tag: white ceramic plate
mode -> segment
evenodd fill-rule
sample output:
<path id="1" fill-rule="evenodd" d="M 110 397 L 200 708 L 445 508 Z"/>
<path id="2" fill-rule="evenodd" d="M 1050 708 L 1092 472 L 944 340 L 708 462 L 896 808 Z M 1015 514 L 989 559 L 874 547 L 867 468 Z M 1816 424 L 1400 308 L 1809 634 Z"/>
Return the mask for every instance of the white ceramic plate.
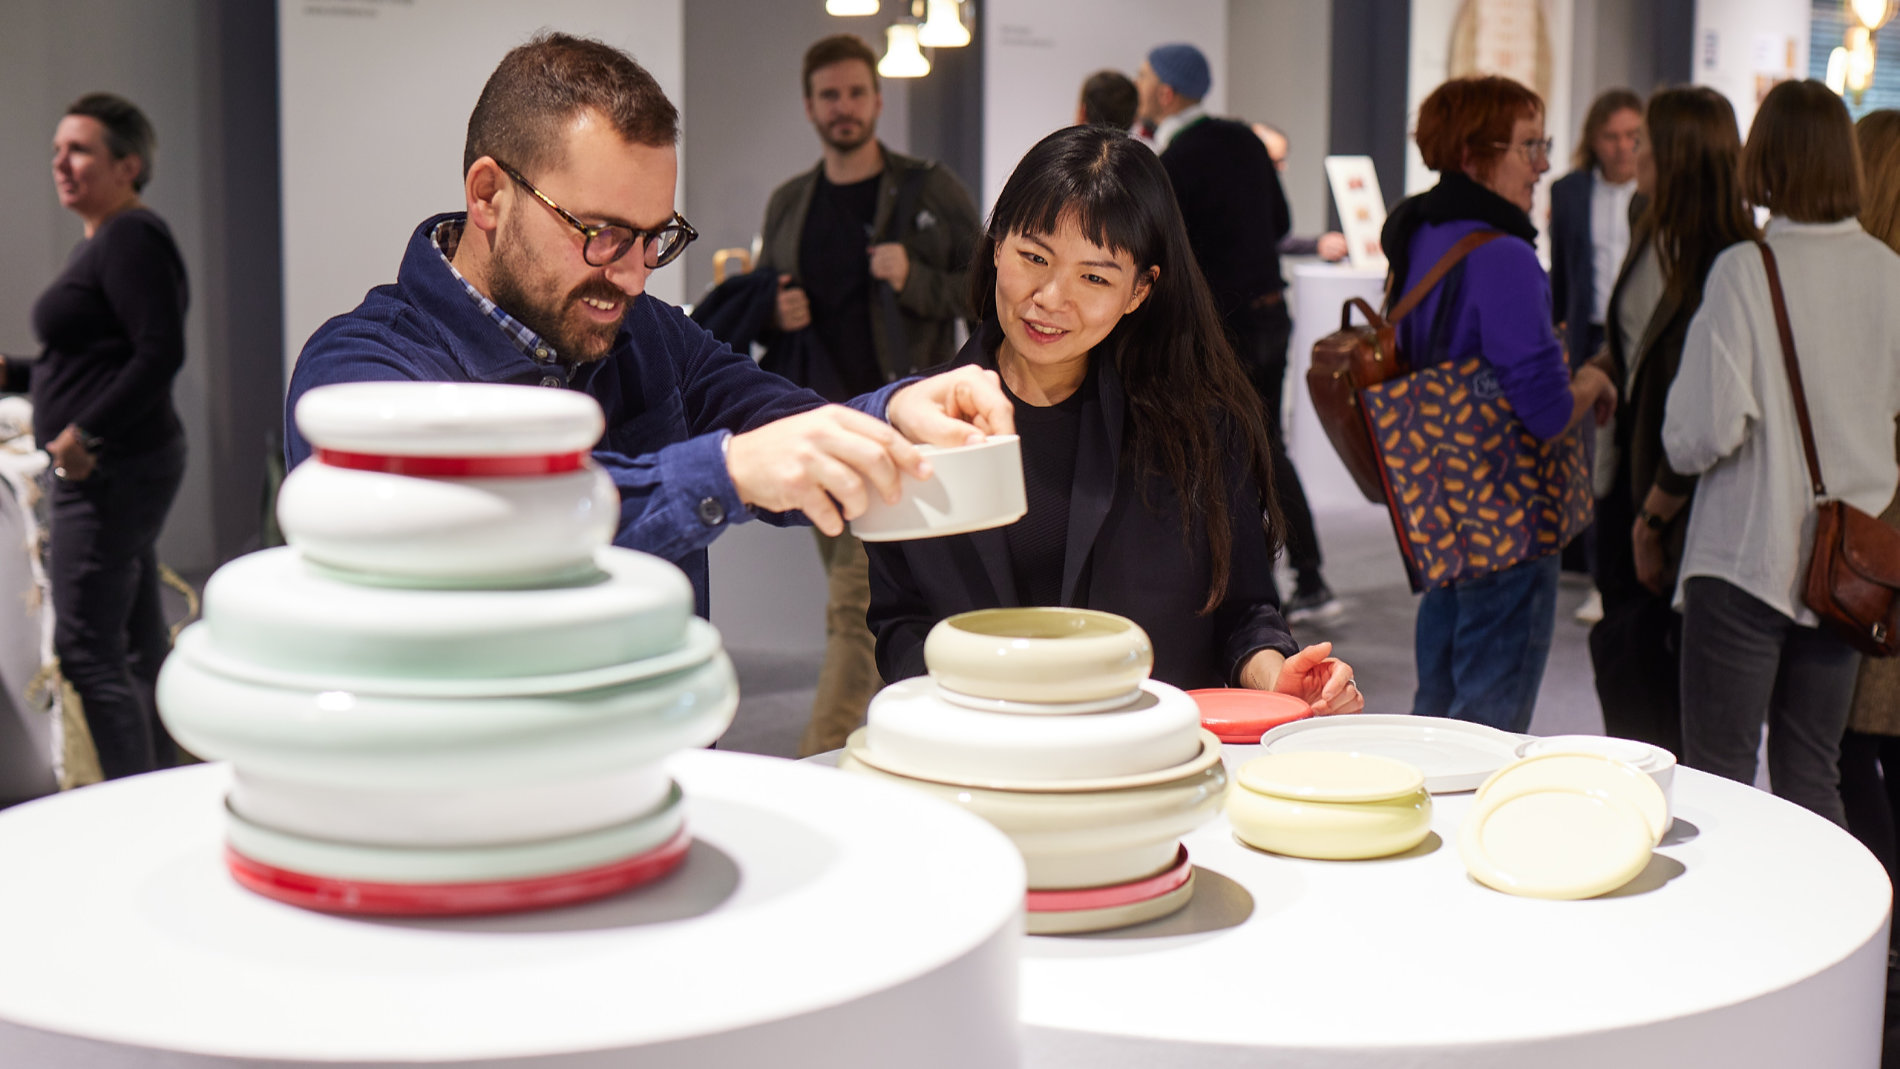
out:
<path id="1" fill-rule="evenodd" d="M 1390 758 L 1419 768 L 1425 775 L 1425 786 L 1430 793 L 1451 793 L 1474 790 L 1496 770 L 1515 759 L 1521 736 L 1478 724 L 1441 718 L 1405 715 L 1361 714 L 1345 716 L 1319 717 L 1287 723 L 1264 734 L 1260 744 L 1264 753 L 1331 751 L 1360 753 Z"/>
<path id="2" fill-rule="evenodd" d="M 1517 795 L 1549 790 L 1566 790 L 1619 800 L 1642 814 L 1653 846 L 1659 843 L 1670 822 L 1667 799 L 1652 778 L 1634 765 L 1598 753 L 1554 752 L 1519 759 L 1499 770 L 1478 788 L 1474 802 L 1476 808 L 1494 807 Z"/>
<path id="3" fill-rule="evenodd" d="M 947 779 L 927 771 L 898 766 L 869 754 L 866 742 L 868 729 L 860 728 L 850 735 L 844 748 L 847 756 L 874 770 L 905 779 L 919 780 L 954 787 L 971 787 L 994 791 L 1045 794 L 1089 793 L 1159 785 L 1197 775 L 1221 762 L 1221 744 L 1218 738 L 1204 729 L 1197 729 L 1201 747 L 1196 757 L 1184 763 L 1148 773 L 1086 780 L 1016 780 L 996 778 Z"/>
<path id="4" fill-rule="evenodd" d="M 1512 796 L 1493 805 L 1474 806 L 1460 832 L 1460 853 L 1471 875 L 1485 885 L 1510 894 L 1545 899 L 1583 899 L 1610 892 L 1632 880 L 1649 862 L 1651 846 L 1645 818 L 1634 808 L 1617 799 L 1572 790 L 1548 789 Z"/>

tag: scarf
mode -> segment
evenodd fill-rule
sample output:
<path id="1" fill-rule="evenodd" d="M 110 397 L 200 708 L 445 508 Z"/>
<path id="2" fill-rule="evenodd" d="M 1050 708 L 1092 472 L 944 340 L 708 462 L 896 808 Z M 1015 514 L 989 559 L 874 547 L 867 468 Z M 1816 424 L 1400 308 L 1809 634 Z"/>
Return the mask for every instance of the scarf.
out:
<path id="1" fill-rule="evenodd" d="M 1402 295 L 1410 272 L 1410 244 L 1422 225 L 1474 220 L 1534 244 L 1538 233 L 1525 211 L 1461 172 L 1445 172 L 1437 186 L 1426 192 L 1404 200 L 1388 217 L 1381 231 L 1381 242 L 1389 263 L 1385 307 L 1388 312 Z"/>

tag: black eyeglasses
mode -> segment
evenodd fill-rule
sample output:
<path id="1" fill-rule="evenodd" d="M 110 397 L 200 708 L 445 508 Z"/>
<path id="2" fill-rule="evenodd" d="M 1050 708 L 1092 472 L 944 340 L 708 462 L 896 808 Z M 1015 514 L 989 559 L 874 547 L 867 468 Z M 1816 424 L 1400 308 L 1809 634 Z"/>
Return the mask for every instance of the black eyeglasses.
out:
<path id="1" fill-rule="evenodd" d="M 590 266 L 605 267 L 621 259 L 638 243 L 643 244 L 643 261 L 648 269 L 657 269 L 675 260 L 699 235 L 687 220 L 676 212 L 671 222 L 659 228 L 644 230 L 618 225 L 595 225 L 586 223 L 562 208 L 513 168 L 497 159 L 496 164 L 512 179 L 556 213 L 584 236 L 583 259 Z"/>

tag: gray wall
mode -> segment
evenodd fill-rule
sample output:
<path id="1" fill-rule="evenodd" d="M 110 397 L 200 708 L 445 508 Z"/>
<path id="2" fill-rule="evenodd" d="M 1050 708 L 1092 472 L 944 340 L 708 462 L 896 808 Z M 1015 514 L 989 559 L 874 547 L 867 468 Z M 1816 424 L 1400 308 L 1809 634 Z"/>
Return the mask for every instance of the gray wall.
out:
<path id="1" fill-rule="evenodd" d="M 1289 166 L 1281 177 L 1292 213 L 1294 234 L 1312 236 L 1326 230 L 1331 200 L 1323 168 L 1330 135 L 1331 5 L 1327 0 L 1230 0 L 1227 68 L 1233 81 L 1228 91 L 1228 111 L 1247 122 L 1267 122 L 1288 134 Z"/>
<path id="2" fill-rule="evenodd" d="M 0 249 L 0 352 L 37 353 L 29 309 L 82 236 L 80 221 L 57 204 L 50 182 L 50 136 L 65 106 L 84 92 L 103 89 L 126 95 L 148 112 L 161 144 L 147 201 L 173 228 L 190 274 L 193 301 L 187 321 L 187 360 L 175 386 L 175 399 L 189 437 L 192 461 L 160 546 L 161 559 L 186 573 L 201 573 L 241 549 L 255 526 L 261 475 L 262 433 L 278 421 L 275 409 L 258 411 L 265 398 L 274 398 L 277 341 L 274 29 L 270 5 L 230 0 L 149 0 L 135 4 L 103 0 L 5 0 L 0 50 L 0 200 Z"/>

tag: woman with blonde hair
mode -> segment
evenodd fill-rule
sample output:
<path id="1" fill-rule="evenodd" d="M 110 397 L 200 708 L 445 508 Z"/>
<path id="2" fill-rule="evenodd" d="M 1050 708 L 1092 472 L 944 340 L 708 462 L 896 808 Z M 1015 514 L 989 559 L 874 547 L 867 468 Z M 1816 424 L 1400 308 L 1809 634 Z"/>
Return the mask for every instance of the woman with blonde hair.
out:
<path id="1" fill-rule="evenodd" d="M 1864 660 L 1859 673 L 1840 759 L 1841 793 L 1849 829 L 1888 867 L 1890 876 L 1900 869 L 1900 851 L 1896 845 L 1896 827 L 1900 827 L 1900 659 Z M 1855 126 L 1862 160 L 1865 187 L 1859 219 L 1865 231 L 1900 253 L 1900 110 L 1881 109 L 1864 116 Z M 1900 528 L 1900 497 L 1881 516 L 1882 521 Z M 1896 452 L 1900 454 L 1900 435 L 1896 435 Z"/>
<path id="2" fill-rule="evenodd" d="M 1888 506 L 1900 475 L 1891 438 L 1900 400 L 1900 257 L 1861 228 L 1862 174 L 1852 123 L 1840 98 L 1817 81 L 1790 81 L 1773 88 L 1756 114 L 1743 155 L 1743 193 L 1771 213 L 1764 248 L 1740 244 L 1718 256 L 1667 404 L 1663 436 L 1671 468 L 1699 476 L 1675 601 L 1683 609 L 1682 702 L 1685 765 L 1752 784 L 1765 720 L 1772 785 L 1777 794 L 1844 825 L 1837 764 L 1860 657 L 1847 643 L 1823 627 L 1802 596 L 1818 509 L 1769 282 L 1773 269 L 1785 301 L 1822 479 L 1832 497 L 1872 514 Z"/>

